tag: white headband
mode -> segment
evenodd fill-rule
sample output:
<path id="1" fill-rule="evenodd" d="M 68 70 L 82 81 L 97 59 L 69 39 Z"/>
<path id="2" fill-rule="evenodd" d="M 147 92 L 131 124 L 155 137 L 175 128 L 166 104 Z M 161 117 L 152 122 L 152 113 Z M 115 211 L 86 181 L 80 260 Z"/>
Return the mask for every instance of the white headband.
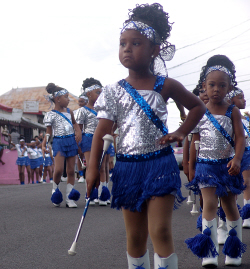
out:
<path id="1" fill-rule="evenodd" d="M 85 93 L 92 91 L 96 89 L 103 88 L 99 85 L 95 84 L 96 85 L 93 85 L 89 87 L 84 89 Z"/>

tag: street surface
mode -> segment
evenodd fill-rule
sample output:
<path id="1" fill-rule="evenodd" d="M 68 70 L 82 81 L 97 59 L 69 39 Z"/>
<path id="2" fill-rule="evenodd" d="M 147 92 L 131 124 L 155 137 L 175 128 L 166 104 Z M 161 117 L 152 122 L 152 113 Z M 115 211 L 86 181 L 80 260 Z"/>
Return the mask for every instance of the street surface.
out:
<path id="1" fill-rule="evenodd" d="M 76 183 L 76 189 L 81 192 L 81 197 L 78 202 L 78 208 L 70 209 L 65 207 L 65 202 L 63 202 L 60 208 L 55 208 L 50 201 L 52 184 L 48 183 L 46 184 L 22 185 L 0 185 L 0 265 L 0 269 L 105 269 L 127 269 L 126 252 L 126 238 L 124 225 L 121 211 L 110 209 L 110 207 L 90 206 L 88 211 L 76 249 L 78 255 L 74 256 L 69 256 L 67 252 L 73 242 L 85 205 L 84 197 L 85 195 L 85 183 Z M 175 211 L 173 217 L 173 229 L 176 252 L 179 260 L 179 269 L 188 269 L 201 268 L 201 260 L 194 256 L 186 246 L 184 240 L 197 234 L 196 223 L 197 217 L 191 216 L 190 211 L 192 207 L 184 202 L 180 209 Z M 243 260 L 242 269 L 250 268 L 250 230 L 243 229 L 243 242 L 248 245 L 247 251 L 243 256 Z M 222 253 L 222 246 L 220 246 L 219 268 L 232 268 L 224 266 L 224 256 Z M 150 252 L 151 268 L 153 268 L 153 250 L 151 241 L 148 239 L 148 247 Z M 65 197 L 66 183 L 62 181 L 60 189 Z M 238 197 L 238 202 L 242 207 L 243 201 L 242 195 Z M 182 189 L 184 196 L 188 196 L 188 191 L 183 187 Z M 181 171 L 182 180 L 184 184 L 187 180 Z"/>

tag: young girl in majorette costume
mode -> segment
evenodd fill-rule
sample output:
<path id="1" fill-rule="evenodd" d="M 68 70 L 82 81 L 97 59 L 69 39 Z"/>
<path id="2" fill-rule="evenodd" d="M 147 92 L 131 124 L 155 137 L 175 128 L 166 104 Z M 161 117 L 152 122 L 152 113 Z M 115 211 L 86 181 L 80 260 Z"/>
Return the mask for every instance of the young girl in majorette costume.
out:
<path id="1" fill-rule="evenodd" d="M 32 142 L 27 144 L 30 145 L 27 149 L 27 151 L 29 155 L 30 164 L 31 172 L 31 176 L 32 184 L 34 184 L 34 174 L 36 174 L 36 183 L 39 183 L 39 177 L 40 159 L 40 155 L 38 151 L 38 149 L 36 145 L 36 140 L 34 139 L 30 141 Z"/>
<path id="2" fill-rule="evenodd" d="M 92 144 L 92 139 L 98 123 L 97 114 L 94 108 L 94 105 L 102 90 L 102 84 L 97 80 L 93 78 L 88 78 L 83 81 L 83 89 L 85 94 L 88 98 L 88 102 L 86 106 L 79 108 L 76 113 L 76 120 L 80 127 L 82 131 L 82 135 L 81 150 L 84 154 L 86 161 L 86 172 L 88 171 L 89 161 Z M 106 160 L 107 156 L 105 156 L 100 170 L 100 184 L 98 188 L 98 201 L 99 205 L 107 206 L 107 200 L 111 197 L 107 187 L 106 182 Z M 90 204 L 95 204 L 92 200 Z"/>
<path id="3" fill-rule="evenodd" d="M 52 171 L 53 159 L 52 149 L 50 145 L 48 145 L 44 153 L 45 159 L 44 168 L 44 172 L 43 183 L 46 183 L 47 171 L 49 175 L 50 182 L 53 181 L 53 175 Z"/>
<path id="4" fill-rule="evenodd" d="M 225 264 L 237 266 L 241 264 L 241 257 L 247 247 L 242 242 L 242 220 L 239 213 L 236 202 L 236 196 L 244 190 L 243 179 L 240 171 L 241 167 L 241 161 L 245 147 L 245 140 L 243 127 L 241 121 L 241 116 L 237 107 L 231 105 L 224 99 L 233 86 L 237 84 L 235 80 L 235 68 L 232 62 L 224 55 L 215 55 L 208 60 L 207 65 L 202 68 L 201 78 L 203 78 L 202 84 L 207 93 L 209 100 L 207 104 L 207 111 L 193 132 L 193 137 L 190 152 L 189 179 L 192 180 L 187 186 L 195 192 L 201 190 L 203 201 L 202 224 L 202 233 L 185 241 L 194 254 L 203 259 L 202 266 L 207 267 L 216 267 L 218 264 L 218 255 L 217 226 L 216 215 L 219 197 L 226 215 L 226 219 L 229 235 L 224 245 L 223 252 L 226 255 Z M 200 139 L 200 146 L 198 158 L 196 162 L 194 142 Z"/>
<path id="5" fill-rule="evenodd" d="M 78 156 L 76 157 L 77 159 L 77 165 L 79 173 L 79 177 L 80 175 L 78 182 L 80 183 L 84 183 L 85 181 L 84 174 L 85 174 L 82 166 Z M 88 101 L 88 97 L 83 94 L 82 93 L 79 97 L 78 102 L 79 108 L 84 107 L 86 104 L 87 106 Z M 79 150 L 79 152 L 78 152 L 81 159 L 83 162 L 84 154 L 83 152 Z M 77 113 L 78 109 L 74 111 L 74 117 L 76 118 Z"/>
<path id="6" fill-rule="evenodd" d="M 25 173 L 25 167 L 27 168 L 30 164 L 27 151 L 27 145 L 26 147 L 24 138 L 21 138 L 19 141 L 20 144 L 16 144 L 11 143 L 15 148 L 10 149 L 12 150 L 16 149 L 18 154 L 18 157 L 16 163 L 18 166 L 18 170 L 19 174 L 20 184 L 23 185 L 25 184 L 25 176 L 24 171 Z M 30 170 L 30 167 L 29 168 Z M 30 179 L 29 180 L 30 182 Z"/>
<path id="7" fill-rule="evenodd" d="M 244 180 L 244 182 L 246 186 L 246 188 L 243 193 L 244 201 L 244 205 L 242 209 L 241 215 L 243 220 L 243 222 L 242 226 L 245 228 L 250 228 L 250 138 L 249 125 L 249 121 L 245 116 L 241 116 L 243 127 L 245 131 L 246 143 L 245 151 L 243 157 L 241 165 L 242 167 L 241 169 Z M 243 91 L 237 87 L 236 87 L 229 93 L 229 97 L 232 103 L 233 104 L 240 109 L 245 109 L 246 104 L 246 100 L 245 100 Z"/>
<path id="8" fill-rule="evenodd" d="M 169 142 L 180 141 L 196 126 L 205 111 L 205 106 L 199 99 L 189 92 L 177 81 L 167 77 L 165 61 L 172 59 L 176 47 L 167 42 L 172 25 L 168 22 L 168 14 L 164 12 L 162 6 L 156 3 L 151 5 L 146 4 L 138 6 L 130 12 L 129 18 L 124 24 L 120 37 L 119 59 L 123 66 L 129 69 L 129 76 L 115 84 L 106 86 L 103 90 L 95 105 L 99 122 L 94 135 L 91 152 L 89 168 L 86 179 L 88 184 L 88 196 L 90 195 L 93 185 L 98 184 L 98 166 L 102 151 L 103 143 L 102 138 L 106 133 L 111 134 L 113 125 L 116 121 L 119 132 L 119 141 L 117 145 L 117 159 L 112 176 L 113 185 L 112 192 L 113 196 L 111 206 L 118 209 L 122 209 L 127 235 L 127 256 L 129 269 L 141 268 L 150 269 L 149 254 L 147 247 L 147 239 L 149 234 L 153 243 L 154 251 L 154 269 L 165 268 L 171 269 L 178 268 L 177 256 L 174 252 L 171 223 L 173 209 L 184 200 L 180 191 L 181 183 L 178 166 Z M 167 118 L 166 102 L 170 97 L 180 103 L 190 111 L 184 123 L 173 133 L 169 134 L 166 126 Z"/>
<path id="9" fill-rule="evenodd" d="M 81 132 L 79 127 L 75 120 L 73 113 L 68 107 L 69 101 L 68 91 L 52 83 L 48 83 L 46 89 L 49 94 L 49 98 L 55 105 L 55 109 L 46 113 L 44 119 L 44 123 L 47 128 L 46 133 L 52 136 L 52 129 L 53 131 L 53 147 L 52 145 L 55 167 L 53 178 L 52 196 L 51 201 L 55 206 L 59 206 L 62 201 L 62 195 L 58 187 L 63 171 L 65 157 L 67 160 L 67 175 L 66 198 L 66 207 L 78 207 L 74 201 L 79 200 L 80 194 L 74 187 L 75 178 L 74 171 L 75 157 L 78 151 L 78 147 L 77 145 L 81 140 Z M 42 146 L 43 154 L 44 154 L 46 147 L 46 134 Z"/>

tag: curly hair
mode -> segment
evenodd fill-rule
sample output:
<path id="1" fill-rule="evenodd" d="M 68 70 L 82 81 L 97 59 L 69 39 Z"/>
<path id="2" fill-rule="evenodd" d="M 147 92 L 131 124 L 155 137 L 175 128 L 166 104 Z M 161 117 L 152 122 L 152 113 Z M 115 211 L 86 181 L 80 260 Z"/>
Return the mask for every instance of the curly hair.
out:
<path id="1" fill-rule="evenodd" d="M 166 46 L 170 46 L 171 44 L 165 40 L 170 36 L 170 32 L 172 28 L 172 23 L 169 23 L 168 19 L 169 19 L 168 13 L 167 13 L 163 11 L 163 7 L 159 4 L 155 3 L 150 5 L 149 4 L 145 4 L 139 5 L 137 4 L 135 8 L 129 11 L 128 16 L 129 14 L 129 19 L 125 21 L 125 25 L 126 24 L 131 21 L 139 21 L 145 23 L 153 28 L 159 35 L 160 36 L 162 45 Z"/>
<path id="2" fill-rule="evenodd" d="M 61 90 L 64 90 L 64 88 L 62 88 L 58 86 L 57 86 L 53 83 L 49 83 L 46 87 L 46 91 L 50 94 L 55 94 L 53 93 Z"/>
<path id="3" fill-rule="evenodd" d="M 83 81 L 82 88 L 85 89 L 91 86 L 96 85 L 100 85 L 98 86 L 102 87 L 102 85 L 100 81 L 95 79 L 91 77 L 92 78 L 87 78 Z"/>
<path id="4" fill-rule="evenodd" d="M 206 65 L 202 67 L 202 70 L 200 74 L 200 78 L 196 87 L 197 88 L 202 88 L 202 84 L 206 78 L 205 77 L 206 71 L 207 73 L 208 68 L 216 65 L 220 65 L 225 67 L 231 72 L 232 76 L 232 85 L 235 87 L 237 84 L 235 73 L 236 73 L 235 66 L 233 63 L 227 56 L 223 55 L 215 55 L 211 57 L 208 60 Z"/>

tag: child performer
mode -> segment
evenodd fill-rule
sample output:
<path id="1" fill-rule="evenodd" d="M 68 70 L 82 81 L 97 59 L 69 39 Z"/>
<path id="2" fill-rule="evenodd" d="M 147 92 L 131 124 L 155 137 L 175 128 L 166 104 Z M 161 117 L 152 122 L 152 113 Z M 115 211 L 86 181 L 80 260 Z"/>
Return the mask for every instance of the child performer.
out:
<path id="1" fill-rule="evenodd" d="M 67 107 L 69 103 L 69 94 L 67 90 L 58 86 L 53 83 L 49 83 L 46 88 L 50 99 L 55 105 L 55 109 L 46 113 L 44 120 L 44 123 L 47 127 L 46 134 L 52 135 L 52 129 L 53 131 L 53 152 L 55 167 L 53 178 L 52 196 L 51 201 L 55 206 L 59 206 L 62 201 L 62 195 L 58 187 L 63 171 L 65 157 L 67 160 L 67 175 L 66 200 L 66 207 L 77 207 L 74 201 L 78 200 L 80 196 L 80 193 L 74 189 L 74 183 L 75 179 L 74 170 L 75 158 L 78 148 L 77 144 L 81 141 L 81 130 L 76 122 L 72 111 Z M 46 149 L 46 140 L 44 137 L 42 148 L 44 153 Z"/>
<path id="2" fill-rule="evenodd" d="M 198 235 L 193 238 L 186 240 L 188 247 L 192 250 L 194 254 L 203 259 L 202 266 L 207 267 L 217 267 L 218 263 L 218 255 L 217 226 L 216 215 L 218 203 L 218 197 L 220 197 L 222 207 L 225 211 L 228 231 L 229 235 L 224 245 L 223 252 L 226 256 L 225 264 L 237 266 L 241 264 L 241 257 L 243 252 L 245 252 L 245 245 L 241 244 L 242 238 L 242 220 L 240 217 L 236 202 L 236 195 L 241 193 L 244 189 L 243 180 L 242 176 L 240 172 L 241 166 L 241 161 L 245 147 L 245 140 L 243 127 L 241 121 L 241 116 L 238 108 L 233 105 L 229 105 L 225 98 L 228 92 L 237 84 L 235 80 L 235 68 L 233 63 L 224 55 L 215 55 L 209 59 L 206 65 L 202 68 L 201 79 L 203 87 L 206 91 L 209 98 L 207 105 L 207 111 L 193 132 L 193 137 L 190 152 L 189 179 L 192 180 L 188 185 L 196 193 L 200 188 L 203 198 L 202 227 L 202 234 Z M 194 141 L 200 140 L 200 144 L 199 155 L 196 163 Z"/>
<path id="3" fill-rule="evenodd" d="M 244 180 L 244 182 L 246 186 L 246 188 L 243 193 L 244 201 L 244 205 L 242 209 L 243 227 L 246 228 L 250 228 L 250 219 L 249 217 L 244 219 L 244 215 L 245 213 L 249 215 L 250 211 L 249 207 L 250 201 L 250 137 L 249 126 L 249 122 L 246 117 L 242 116 L 241 117 L 243 127 L 245 131 L 246 143 L 245 151 L 243 156 L 242 163 L 241 162 L 242 169 L 241 169 Z M 243 91 L 236 87 L 229 93 L 229 97 L 232 103 L 233 104 L 240 109 L 245 109 L 246 104 L 246 100 L 245 100 Z"/>
<path id="4" fill-rule="evenodd" d="M 167 77 L 165 61 L 172 59 L 175 50 L 174 46 L 168 43 L 167 39 L 170 35 L 171 25 L 168 21 L 168 15 L 158 3 L 150 5 L 138 5 L 129 14 L 129 19 L 125 21 L 120 37 L 120 44 L 119 57 L 121 64 L 129 70 L 128 77 L 112 85 L 106 86 L 95 104 L 95 108 L 98 112 L 99 122 L 94 135 L 90 159 L 89 170 L 87 174 L 88 197 L 94 184 L 98 184 L 98 166 L 102 151 L 103 143 L 102 138 L 106 133 L 111 134 L 113 123 L 117 122 L 119 133 L 119 140 L 117 144 L 117 161 L 112 175 L 113 187 L 112 192 L 113 196 L 111 204 L 112 208 L 122 209 L 127 235 L 127 256 L 129 269 L 139 268 L 150 269 L 148 246 L 147 245 L 148 232 L 152 240 L 155 253 L 154 258 L 154 268 L 178 268 L 177 256 L 174 252 L 174 248 L 171 225 L 173 208 L 184 200 L 180 191 L 181 185 L 178 166 L 169 142 L 180 141 L 196 126 L 205 111 L 204 105 L 198 98 L 188 91 L 177 81 Z M 171 98 L 180 103 L 190 111 L 184 123 L 173 133 L 169 134 L 166 126 L 167 118 L 166 101 Z"/>
<path id="5" fill-rule="evenodd" d="M 48 145 L 44 153 L 45 153 L 45 157 L 44 172 L 43 183 L 46 183 L 47 172 L 48 172 L 50 180 L 51 181 L 53 181 L 52 167 L 53 163 L 53 157 L 52 150 L 50 145 Z"/>
<path id="6" fill-rule="evenodd" d="M 77 165 L 79 173 L 80 179 L 79 177 L 78 183 L 83 183 L 85 182 L 84 175 L 84 171 L 78 156 L 76 156 L 77 160 Z M 80 108 L 85 106 L 86 104 L 87 106 L 88 101 L 88 97 L 83 94 L 82 93 L 79 97 L 78 102 L 78 104 Z M 83 162 L 84 154 L 82 151 L 78 149 L 78 152 L 81 159 Z M 75 119 L 77 114 L 78 109 L 74 111 L 74 113 Z"/>
<path id="7" fill-rule="evenodd" d="M 40 155 L 37 148 L 36 144 L 36 140 L 34 139 L 30 141 L 32 142 L 28 144 L 31 146 L 27 148 L 27 153 L 28 151 L 30 161 L 31 175 L 32 184 L 34 184 L 34 172 L 36 175 L 36 183 L 39 183 L 39 177 L 40 159 Z"/>
<path id="8" fill-rule="evenodd" d="M 90 152 L 92 145 L 92 141 L 94 133 L 98 123 L 97 114 L 94 108 L 94 105 L 102 90 L 102 84 L 97 80 L 93 78 L 88 78 L 83 81 L 83 88 L 88 99 L 88 104 L 85 106 L 78 109 L 76 117 L 76 120 L 79 125 L 82 132 L 82 136 L 81 149 L 84 154 L 86 161 L 87 166 L 86 171 L 87 174 L 89 164 Z M 100 185 L 98 189 L 98 193 L 99 205 L 107 206 L 107 197 L 103 194 L 109 191 L 106 187 L 106 156 L 105 155 L 100 171 Z"/>
<path id="9" fill-rule="evenodd" d="M 16 163 L 18 166 L 18 170 L 19 174 L 20 184 L 23 185 L 25 184 L 25 173 L 24 175 L 26 164 L 27 166 L 27 155 L 28 157 L 27 150 L 27 146 L 25 146 L 25 141 L 22 137 L 19 141 L 20 144 L 15 144 L 11 142 L 11 143 L 15 148 L 10 149 L 12 150 L 16 149 L 18 154 L 18 157 Z"/>

